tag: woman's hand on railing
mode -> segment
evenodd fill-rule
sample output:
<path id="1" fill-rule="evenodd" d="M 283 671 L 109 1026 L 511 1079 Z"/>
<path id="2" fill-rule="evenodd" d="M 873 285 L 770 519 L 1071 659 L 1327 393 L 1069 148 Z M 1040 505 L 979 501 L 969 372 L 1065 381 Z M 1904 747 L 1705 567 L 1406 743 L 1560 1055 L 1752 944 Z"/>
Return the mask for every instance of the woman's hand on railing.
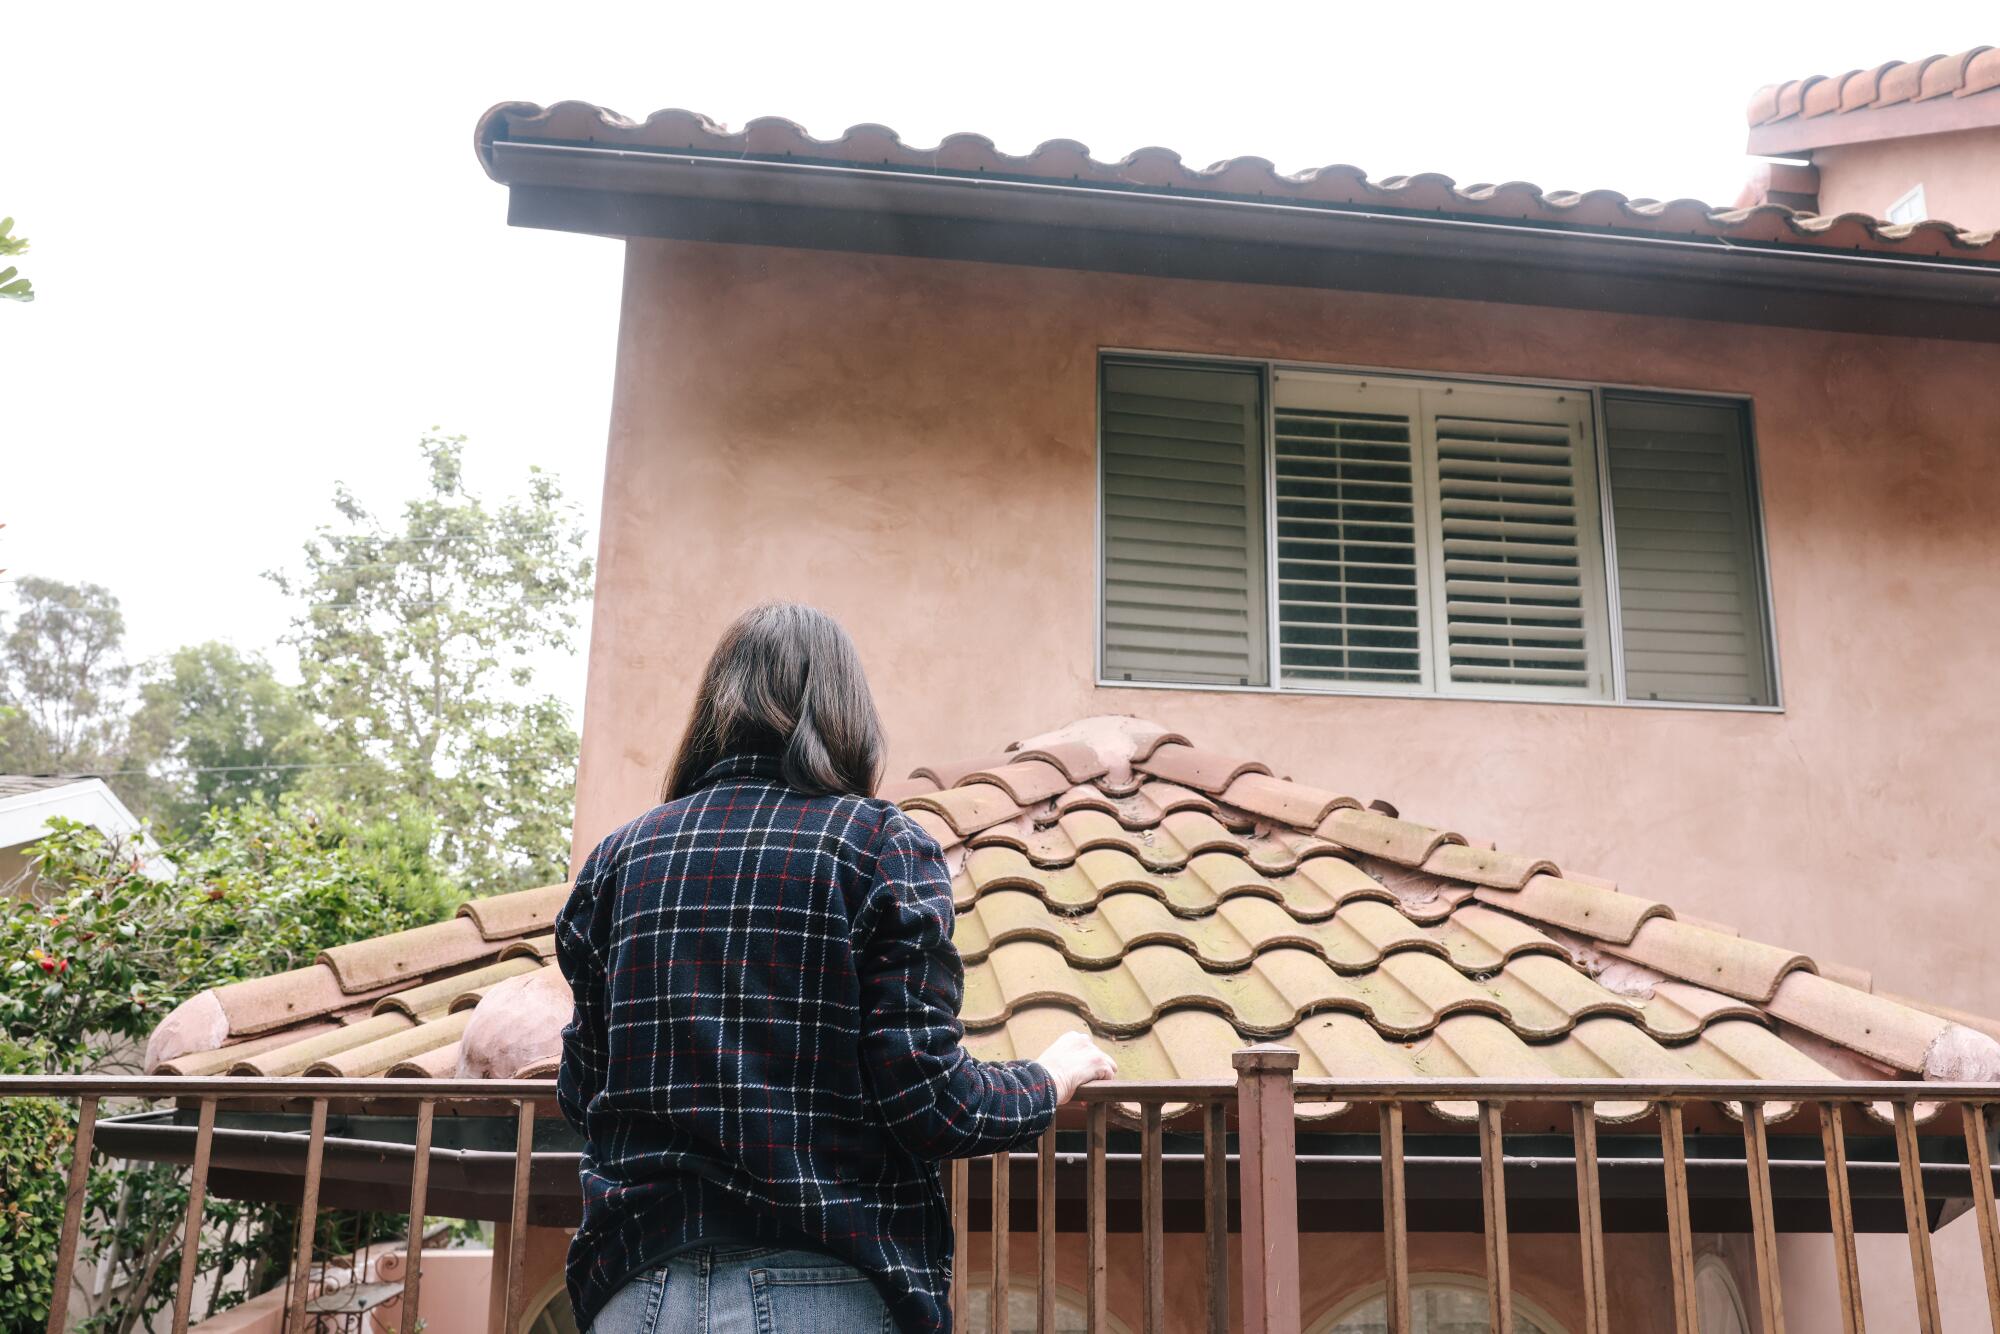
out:
<path id="1" fill-rule="evenodd" d="M 1084 1033 L 1072 1031 L 1062 1034 L 1037 1058 L 1037 1062 L 1048 1072 L 1055 1084 L 1057 1105 L 1068 1102 L 1080 1086 L 1086 1083 L 1114 1077 L 1117 1073 L 1116 1062 Z"/>

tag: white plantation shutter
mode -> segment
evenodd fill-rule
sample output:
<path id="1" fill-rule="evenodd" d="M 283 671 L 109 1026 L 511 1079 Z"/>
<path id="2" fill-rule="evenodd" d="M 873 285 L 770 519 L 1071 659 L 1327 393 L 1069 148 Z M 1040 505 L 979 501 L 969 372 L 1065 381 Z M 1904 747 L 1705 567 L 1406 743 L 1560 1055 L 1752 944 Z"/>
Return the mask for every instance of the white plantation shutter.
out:
<path id="1" fill-rule="evenodd" d="M 1747 412 L 1737 402 L 1603 390 L 1603 465 L 1594 428 L 1599 392 L 1302 369 L 1205 365 L 1105 360 L 1101 388 L 1103 679 L 1576 700 L 1623 699 L 1766 706 L 1776 699 Z M 1614 617 L 1607 573 L 1607 524 L 1614 538 L 1619 610 Z"/>
<path id="2" fill-rule="evenodd" d="M 1423 582 L 1427 576 L 1419 473 L 1418 393 L 1405 387 L 1321 374 L 1281 372 L 1274 379 L 1273 481 L 1276 514 L 1277 652 L 1281 682 L 1306 686 L 1344 683 L 1393 687 L 1421 687 L 1429 679 L 1424 657 Z"/>
<path id="3" fill-rule="evenodd" d="M 1102 378 L 1103 672 L 1105 679 L 1245 685 L 1265 683 L 1265 554 L 1262 377 L 1256 370 L 1105 363 Z"/>
<path id="4" fill-rule="evenodd" d="M 1604 402 L 1627 698 L 1713 703 L 1770 704 L 1774 697 L 1744 420 L 1737 405 L 1606 394 Z"/>
<path id="5" fill-rule="evenodd" d="M 1597 698 L 1611 693 L 1594 448 L 1588 430 L 1590 397 L 1584 392 L 1443 388 L 1423 390 L 1433 501 L 1439 537 L 1433 553 L 1438 591 L 1431 620 L 1439 649 L 1438 683 L 1459 693 L 1496 693 Z"/>

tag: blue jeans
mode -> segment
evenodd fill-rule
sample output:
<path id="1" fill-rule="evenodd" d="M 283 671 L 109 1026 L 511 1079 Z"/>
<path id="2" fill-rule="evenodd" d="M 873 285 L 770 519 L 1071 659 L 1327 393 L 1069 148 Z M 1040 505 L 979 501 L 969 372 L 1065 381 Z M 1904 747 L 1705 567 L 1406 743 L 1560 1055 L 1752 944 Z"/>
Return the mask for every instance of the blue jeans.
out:
<path id="1" fill-rule="evenodd" d="M 634 1277 L 617 1290 L 591 1323 L 590 1334 L 840 1334 L 893 1334 L 895 1324 L 873 1283 L 856 1268 L 819 1253 L 764 1247 L 697 1247 Z"/>

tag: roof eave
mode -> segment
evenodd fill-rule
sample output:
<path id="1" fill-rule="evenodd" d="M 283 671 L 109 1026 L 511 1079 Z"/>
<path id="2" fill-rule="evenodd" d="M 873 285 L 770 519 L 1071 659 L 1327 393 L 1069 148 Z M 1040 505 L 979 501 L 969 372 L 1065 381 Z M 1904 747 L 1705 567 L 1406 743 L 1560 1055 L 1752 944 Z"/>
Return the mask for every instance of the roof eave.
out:
<path id="1" fill-rule="evenodd" d="M 1795 115 L 1751 126 L 1748 134 L 1747 153 L 1759 156 L 1789 156 L 1823 148 L 1987 128 L 2000 127 L 2000 96 L 1942 97 L 1805 116 Z"/>
<path id="2" fill-rule="evenodd" d="M 625 237 L 654 237 L 907 255 L 1175 277 L 1323 287 L 1918 336 L 2000 342 L 2000 265 L 1692 236 L 1680 237 L 1459 216 L 967 174 L 927 173 L 821 161 L 772 160 L 587 144 L 497 140 L 481 146 L 488 171 L 511 190 L 509 221 L 516 225 Z"/>

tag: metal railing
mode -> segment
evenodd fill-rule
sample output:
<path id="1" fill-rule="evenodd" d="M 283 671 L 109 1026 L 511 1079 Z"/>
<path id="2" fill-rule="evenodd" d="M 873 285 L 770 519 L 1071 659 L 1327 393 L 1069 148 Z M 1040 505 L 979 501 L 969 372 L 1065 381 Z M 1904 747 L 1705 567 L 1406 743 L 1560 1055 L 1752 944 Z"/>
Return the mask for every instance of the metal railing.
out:
<path id="1" fill-rule="evenodd" d="M 1166 1327 L 1166 1124 L 1199 1119 L 1207 1329 L 1225 1334 L 1239 1310 L 1244 1334 L 1299 1334 L 1300 1322 L 1298 1105 L 1373 1105 L 1380 1171 L 1387 1324 L 1391 1334 L 1411 1334 L 1409 1191 L 1404 1129 L 1410 1109 L 1462 1102 L 1476 1108 L 1487 1299 L 1492 1329 L 1513 1329 L 1503 1111 L 1526 1104 L 1567 1109 L 1574 1163 L 1583 1334 L 1610 1334 L 1596 1102 L 1650 1105 L 1657 1120 L 1676 1330 L 1697 1334 L 1686 1115 L 1689 1109 L 1728 1103 L 1740 1118 L 1758 1305 L 1766 1334 L 1784 1330 L 1766 1105 L 1799 1104 L 1816 1110 L 1844 1331 L 1861 1334 L 1862 1304 L 1843 1110 L 1862 1103 L 1888 1109 L 1922 1332 L 1943 1334 L 1928 1223 L 1926 1172 L 1918 1137 L 1919 1106 L 1957 1111 L 1965 1141 L 1967 1196 L 1976 1214 L 1991 1329 L 2000 1334 L 2000 1222 L 1996 1221 L 1991 1136 L 2000 1086 L 1903 1082 L 1370 1080 L 1296 1079 L 1297 1051 L 1260 1045 L 1234 1053 L 1235 1081 L 1104 1082 L 1081 1090 L 1084 1151 L 1062 1155 L 1052 1128 L 1033 1155 L 1040 1332 L 1055 1329 L 1058 1170 L 1065 1156 L 1084 1171 L 1085 1301 L 1090 1330 L 1110 1329 L 1107 1178 L 1110 1114 L 1115 1106 L 1139 1125 L 1137 1188 L 1142 1334 L 1163 1334 Z M 409 1183 L 409 1216 L 425 1217 L 436 1111 L 468 1107 L 513 1117 L 514 1132 L 500 1330 L 513 1332 L 525 1318 L 525 1265 L 535 1118 L 555 1097 L 549 1081 L 465 1081 L 67 1076 L 0 1078 L 0 1110 L 8 1098 L 53 1097 L 78 1103 L 78 1120 L 56 1262 L 49 1334 L 64 1329 L 98 1112 L 105 1099 L 172 1099 L 196 1109 L 190 1188 L 171 1332 L 186 1334 L 219 1105 L 229 1103 L 305 1105 L 309 1110 L 298 1235 L 285 1329 L 303 1331 L 330 1104 L 413 1105 L 415 1140 Z M 991 1160 L 989 1329 L 1006 1331 L 1011 1266 L 1012 1154 Z M 968 1309 L 973 1165 L 961 1159 L 948 1167 L 950 1209 L 956 1244 L 950 1294 L 955 1313 Z M 420 1311 L 422 1226 L 414 1222 L 397 1328 L 415 1330 Z M 1231 1203 L 1240 1213 L 1241 1293 L 1231 1302 L 1228 1264 Z M 1238 1187 L 1232 1201 L 1228 1139 L 1233 1109 Z"/>

